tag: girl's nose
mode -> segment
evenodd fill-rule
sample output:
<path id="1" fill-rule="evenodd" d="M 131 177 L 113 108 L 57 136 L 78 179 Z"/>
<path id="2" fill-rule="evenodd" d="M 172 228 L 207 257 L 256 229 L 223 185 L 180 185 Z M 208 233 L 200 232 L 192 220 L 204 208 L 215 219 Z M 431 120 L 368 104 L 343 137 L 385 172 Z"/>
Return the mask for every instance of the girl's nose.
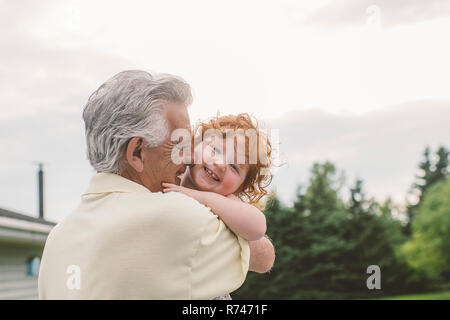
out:
<path id="1" fill-rule="evenodd" d="M 227 167 L 223 160 L 218 160 L 220 161 L 216 161 L 214 164 L 216 168 L 216 170 L 220 172 L 221 173 L 223 173 L 226 169 Z"/>

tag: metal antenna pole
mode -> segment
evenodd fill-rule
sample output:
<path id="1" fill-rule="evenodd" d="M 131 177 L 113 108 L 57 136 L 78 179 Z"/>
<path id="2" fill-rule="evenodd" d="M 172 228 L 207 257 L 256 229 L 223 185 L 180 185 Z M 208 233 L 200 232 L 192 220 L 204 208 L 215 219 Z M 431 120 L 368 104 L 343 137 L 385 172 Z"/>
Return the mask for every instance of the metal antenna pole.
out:
<path id="1" fill-rule="evenodd" d="M 38 184 L 39 204 L 39 217 L 40 219 L 44 219 L 44 187 L 43 189 L 44 184 L 43 169 L 43 164 L 41 163 L 39 163 L 38 180 Z"/>

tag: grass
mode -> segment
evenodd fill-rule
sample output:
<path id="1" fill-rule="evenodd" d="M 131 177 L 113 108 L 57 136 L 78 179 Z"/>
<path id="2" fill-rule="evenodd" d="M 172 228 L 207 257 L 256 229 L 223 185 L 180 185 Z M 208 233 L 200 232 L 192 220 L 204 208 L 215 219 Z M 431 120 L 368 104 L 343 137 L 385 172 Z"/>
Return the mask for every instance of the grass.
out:
<path id="1" fill-rule="evenodd" d="M 435 292 L 419 294 L 415 294 L 396 296 L 380 298 L 380 300 L 450 300 L 450 290 L 446 290 L 448 291 Z"/>

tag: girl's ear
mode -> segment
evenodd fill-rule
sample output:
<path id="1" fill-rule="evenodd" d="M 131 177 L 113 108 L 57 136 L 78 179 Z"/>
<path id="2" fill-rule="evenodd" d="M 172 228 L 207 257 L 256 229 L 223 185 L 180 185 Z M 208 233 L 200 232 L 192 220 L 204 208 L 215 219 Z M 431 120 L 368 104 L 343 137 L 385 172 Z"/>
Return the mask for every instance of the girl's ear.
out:
<path id="1" fill-rule="evenodd" d="M 126 160 L 131 167 L 135 170 L 140 173 L 144 170 L 144 163 L 142 158 L 143 146 L 144 148 L 143 138 L 139 137 L 133 137 L 128 143 L 125 156 L 126 156 Z"/>

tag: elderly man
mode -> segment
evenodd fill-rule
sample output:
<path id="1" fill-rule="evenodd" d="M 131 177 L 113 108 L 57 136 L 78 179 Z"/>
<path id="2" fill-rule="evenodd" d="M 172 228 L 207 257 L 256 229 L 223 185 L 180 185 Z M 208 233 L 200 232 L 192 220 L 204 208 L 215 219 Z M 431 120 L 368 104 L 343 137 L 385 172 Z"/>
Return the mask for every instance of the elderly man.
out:
<path id="1" fill-rule="evenodd" d="M 172 161 L 173 148 L 179 143 L 171 140 L 171 132 L 177 129 L 191 129 L 187 109 L 192 99 L 189 85 L 180 78 L 166 74 L 154 75 L 141 71 L 124 71 L 110 79 L 91 95 L 84 110 L 88 159 L 97 173 L 92 178 L 87 192 L 82 195 L 79 206 L 53 229 L 49 235 L 44 250 L 39 277 L 39 295 L 41 299 L 210 299 L 235 290 L 244 282 L 248 270 L 263 273 L 272 267 L 274 260 L 274 250 L 268 238 L 248 242 L 232 233 L 216 215 L 195 200 L 179 193 L 162 193 L 162 182 L 180 183 L 178 176 L 184 172 L 186 165 Z"/>

